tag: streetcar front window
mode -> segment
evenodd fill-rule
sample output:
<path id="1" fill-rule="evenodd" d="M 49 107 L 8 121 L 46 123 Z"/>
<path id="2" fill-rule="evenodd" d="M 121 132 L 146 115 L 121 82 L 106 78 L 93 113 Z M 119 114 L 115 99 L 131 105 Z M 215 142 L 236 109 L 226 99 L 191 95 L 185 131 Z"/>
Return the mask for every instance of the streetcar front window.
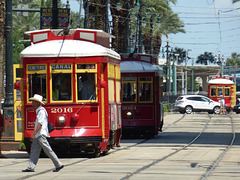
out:
<path id="1" fill-rule="evenodd" d="M 140 102 L 152 102 L 152 79 L 149 77 L 143 77 L 139 79 L 139 94 Z"/>
<path id="2" fill-rule="evenodd" d="M 122 98 L 123 102 L 136 102 L 136 97 L 137 99 L 136 94 L 137 90 L 136 79 L 135 77 L 123 77 L 122 79 L 123 83 Z"/>
<path id="3" fill-rule="evenodd" d="M 71 73 L 55 73 L 57 74 L 52 74 L 52 100 L 54 101 L 67 100 L 71 100 L 72 98 L 72 93 L 71 95 L 72 90 L 71 81 Z"/>
<path id="4" fill-rule="evenodd" d="M 218 86 L 217 90 L 218 88 L 218 96 L 224 95 L 223 94 L 223 86 Z"/>
<path id="5" fill-rule="evenodd" d="M 230 86 L 226 86 L 225 89 L 225 97 L 230 96 Z"/>
<path id="6" fill-rule="evenodd" d="M 216 96 L 216 86 L 211 86 L 210 95 L 211 96 Z"/>
<path id="7" fill-rule="evenodd" d="M 93 73 L 78 73 L 77 76 L 77 84 L 78 100 L 96 100 L 96 93 L 95 78 L 95 74 Z"/>
<path id="8" fill-rule="evenodd" d="M 38 94 L 43 96 L 44 100 L 46 100 L 46 74 L 30 74 L 28 75 L 29 89 L 29 97 L 33 97 L 35 95 L 33 94 Z"/>

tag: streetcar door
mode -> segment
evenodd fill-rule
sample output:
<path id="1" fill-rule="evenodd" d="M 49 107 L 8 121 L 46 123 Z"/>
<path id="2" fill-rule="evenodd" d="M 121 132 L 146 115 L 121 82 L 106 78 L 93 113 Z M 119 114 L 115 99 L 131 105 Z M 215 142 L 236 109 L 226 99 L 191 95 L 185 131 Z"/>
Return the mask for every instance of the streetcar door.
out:
<path id="1" fill-rule="evenodd" d="M 23 89 L 22 86 L 23 69 L 21 64 L 14 64 L 13 67 L 13 74 L 14 92 L 13 90 L 14 98 L 14 131 L 15 141 L 22 141 L 24 137 L 23 135 L 24 129 L 24 121 L 23 114 L 24 110 L 23 109 L 24 105 L 22 99 L 23 101 L 22 95 L 23 97 L 23 94 L 21 90 Z"/>

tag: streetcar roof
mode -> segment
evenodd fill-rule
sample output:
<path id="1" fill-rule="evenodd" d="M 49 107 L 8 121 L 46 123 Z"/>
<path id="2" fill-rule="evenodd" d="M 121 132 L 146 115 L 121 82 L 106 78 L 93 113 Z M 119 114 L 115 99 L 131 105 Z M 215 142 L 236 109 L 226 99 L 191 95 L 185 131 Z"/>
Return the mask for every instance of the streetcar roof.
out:
<path id="1" fill-rule="evenodd" d="M 208 84 L 234 84 L 234 82 L 230 80 L 226 79 L 218 78 L 220 79 L 213 79 L 208 81 Z"/>
<path id="2" fill-rule="evenodd" d="M 133 72 L 137 73 L 148 72 L 158 72 L 162 74 L 163 68 L 158 65 L 156 65 L 144 62 L 136 61 L 123 61 L 120 63 L 121 71 L 122 73 Z"/>
<path id="3" fill-rule="evenodd" d="M 35 44 L 33 44 L 22 51 L 20 55 L 22 57 L 80 57 L 99 56 L 106 56 L 115 58 L 120 60 L 120 55 L 116 52 L 110 49 L 104 47 L 98 44 L 80 40 L 54 40 L 50 41 L 47 41 Z"/>

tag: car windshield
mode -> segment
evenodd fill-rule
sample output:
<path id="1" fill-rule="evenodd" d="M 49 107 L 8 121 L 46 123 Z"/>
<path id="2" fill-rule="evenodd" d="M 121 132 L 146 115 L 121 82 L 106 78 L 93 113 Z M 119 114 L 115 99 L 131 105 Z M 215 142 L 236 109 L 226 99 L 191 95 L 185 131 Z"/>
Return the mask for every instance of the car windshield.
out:
<path id="1" fill-rule="evenodd" d="M 181 96 L 177 98 L 177 102 L 178 101 L 182 99 L 184 98 Z"/>

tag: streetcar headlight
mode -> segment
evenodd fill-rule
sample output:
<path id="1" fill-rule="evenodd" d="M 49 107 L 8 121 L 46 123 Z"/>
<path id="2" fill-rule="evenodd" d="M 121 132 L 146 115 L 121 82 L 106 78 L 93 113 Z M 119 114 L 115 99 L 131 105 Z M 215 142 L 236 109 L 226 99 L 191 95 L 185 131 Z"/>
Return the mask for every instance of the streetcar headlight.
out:
<path id="1" fill-rule="evenodd" d="M 127 116 L 131 116 L 133 114 L 131 112 L 127 112 Z"/>
<path id="2" fill-rule="evenodd" d="M 61 124 L 65 123 L 66 119 L 64 116 L 60 116 L 58 119 L 59 123 L 63 123 Z"/>
<path id="3" fill-rule="evenodd" d="M 80 118 L 80 116 L 79 115 L 75 113 L 75 114 L 72 115 L 71 120 L 75 122 L 77 122 Z"/>

